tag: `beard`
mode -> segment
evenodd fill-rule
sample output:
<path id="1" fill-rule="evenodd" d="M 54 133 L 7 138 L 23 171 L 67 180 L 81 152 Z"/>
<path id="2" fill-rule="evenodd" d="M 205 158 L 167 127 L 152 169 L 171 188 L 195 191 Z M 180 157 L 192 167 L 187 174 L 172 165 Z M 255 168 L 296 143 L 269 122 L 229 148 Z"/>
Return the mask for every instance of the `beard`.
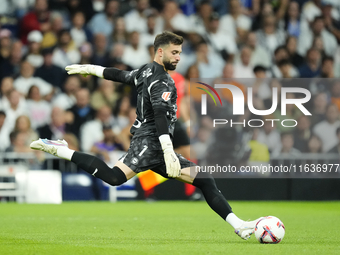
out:
<path id="1" fill-rule="evenodd" d="M 163 63 L 164 66 L 166 70 L 174 70 L 176 69 L 176 65 L 172 65 L 174 64 L 171 62 L 170 63 L 170 59 L 164 58 Z M 176 63 L 178 62 L 173 62 Z"/>

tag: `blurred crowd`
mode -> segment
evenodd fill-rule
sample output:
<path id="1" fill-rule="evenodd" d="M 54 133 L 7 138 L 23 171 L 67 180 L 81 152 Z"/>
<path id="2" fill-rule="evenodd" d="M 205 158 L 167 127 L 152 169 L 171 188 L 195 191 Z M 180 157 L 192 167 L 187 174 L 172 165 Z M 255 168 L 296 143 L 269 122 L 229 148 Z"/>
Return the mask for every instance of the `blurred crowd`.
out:
<path id="1" fill-rule="evenodd" d="M 185 40 L 180 62 L 175 72 L 171 72 L 179 93 L 179 120 L 188 126 L 196 107 L 189 96 L 190 78 L 210 78 L 218 80 L 244 78 L 262 79 L 321 78 L 335 79 L 333 83 L 322 82 L 304 85 L 312 92 L 312 117 L 303 116 L 293 107 L 286 111 L 298 120 L 298 126 L 288 132 L 278 126 L 270 127 L 266 125 L 253 133 L 253 140 L 266 145 L 271 154 L 287 145 L 301 152 L 316 151 L 327 152 L 338 144 L 339 131 L 340 83 L 335 80 L 340 77 L 340 1 L 330 0 L 172 0 L 2 0 L 0 11 L 0 73 L 1 87 L 0 110 L 0 151 L 15 152 L 29 152 L 29 142 L 39 137 L 51 139 L 66 139 L 70 148 L 100 155 L 105 161 L 110 161 L 110 152 L 127 150 L 131 138 L 129 130 L 135 119 L 136 91 L 134 87 L 89 76 L 68 76 L 64 70 L 66 65 L 79 63 L 114 67 L 129 71 L 153 60 L 154 53 L 153 42 L 155 35 L 165 30 L 173 31 L 183 36 Z M 254 86 L 257 108 L 270 108 L 271 88 L 285 86 L 283 80 L 269 83 L 257 82 Z M 209 137 L 209 128 L 204 126 L 190 135 L 196 143 L 204 143 Z M 224 100 L 232 102 L 229 94 L 224 94 Z"/>

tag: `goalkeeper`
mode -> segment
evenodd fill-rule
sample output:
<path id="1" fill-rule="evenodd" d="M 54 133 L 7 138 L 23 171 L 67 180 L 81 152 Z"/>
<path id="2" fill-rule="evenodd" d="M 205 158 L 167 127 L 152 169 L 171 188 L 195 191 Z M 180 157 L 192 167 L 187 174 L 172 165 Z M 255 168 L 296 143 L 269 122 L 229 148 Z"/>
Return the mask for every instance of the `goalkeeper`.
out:
<path id="1" fill-rule="evenodd" d="M 195 164 L 174 152 L 172 141 L 177 107 L 176 103 L 177 95 L 176 88 L 173 80 L 167 72 L 169 70 L 175 70 L 176 66 L 180 60 L 180 55 L 182 48 L 183 38 L 173 33 L 165 31 L 161 34 L 157 35 L 154 42 L 155 56 L 154 61 L 130 72 L 124 71 L 114 68 L 108 68 L 92 65 L 70 65 L 65 68 L 69 74 L 93 75 L 110 80 L 135 85 L 138 93 L 137 104 L 137 117 L 130 131 L 133 135 L 130 147 L 127 152 L 116 164 L 113 168 L 108 167 L 104 162 L 95 156 L 71 150 L 67 146 L 66 140 L 51 141 L 46 139 L 40 139 L 31 143 L 31 148 L 44 151 L 59 157 L 73 162 L 90 174 L 114 186 L 122 184 L 138 173 L 149 169 L 167 178 L 173 178 L 193 185 L 200 188 L 209 206 L 235 229 L 235 233 L 247 240 L 254 231 L 256 221 L 248 222 L 239 219 L 232 211 L 228 203 L 216 186 L 214 179 L 207 173 L 195 172 Z"/>

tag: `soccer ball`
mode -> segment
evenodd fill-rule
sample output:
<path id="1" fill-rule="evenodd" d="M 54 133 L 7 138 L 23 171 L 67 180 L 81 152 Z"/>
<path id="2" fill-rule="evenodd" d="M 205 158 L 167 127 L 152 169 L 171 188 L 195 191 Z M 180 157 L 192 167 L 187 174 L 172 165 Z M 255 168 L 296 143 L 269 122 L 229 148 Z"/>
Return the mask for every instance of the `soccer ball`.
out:
<path id="1" fill-rule="evenodd" d="M 276 217 L 272 216 L 267 216 L 258 221 L 255 227 L 255 236 L 257 240 L 261 243 L 266 243 L 275 244 L 280 242 L 283 238 L 285 234 L 285 229 L 284 225 L 281 220 Z"/>

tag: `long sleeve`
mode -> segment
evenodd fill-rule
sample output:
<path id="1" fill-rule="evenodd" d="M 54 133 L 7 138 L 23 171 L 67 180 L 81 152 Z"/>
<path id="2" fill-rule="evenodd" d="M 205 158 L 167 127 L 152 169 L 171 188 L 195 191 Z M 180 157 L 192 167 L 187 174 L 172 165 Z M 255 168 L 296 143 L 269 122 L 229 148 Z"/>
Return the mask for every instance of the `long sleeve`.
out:
<path id="1" fill-rule="evenodd" d="M 120 70 L 116 68 L 111 67 L 109 68 L 105 68 L 103 73 L 103 77 L 106 79 L 114 81 L 132 85 L 136 85 L 136 83 L 135 81 L 138 69 L 131 71 L 131 72 Z"/>

